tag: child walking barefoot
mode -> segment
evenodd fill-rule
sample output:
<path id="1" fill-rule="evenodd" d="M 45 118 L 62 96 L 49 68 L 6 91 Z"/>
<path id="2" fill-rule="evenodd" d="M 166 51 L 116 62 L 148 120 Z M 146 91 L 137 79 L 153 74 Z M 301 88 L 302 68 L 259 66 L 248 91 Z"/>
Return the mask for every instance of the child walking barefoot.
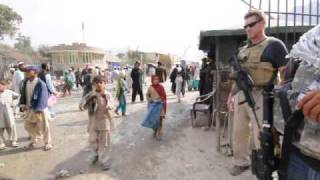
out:
<path id="1" fill-rule="evenodd" d="M 149 104 L 153 102 L 160 101 L 162 102 L 163 106 L 160 112 L 159 121 L 160 119 L 160 124 L 158 128 L 154 129 L 154 137 L 158 139 L 159 140 L 161 140 L 163 132 L 162 133 L 163 124 L 163 120 L 164 120 L 167 108 L 167 96 L 164 88 L 160 83 L 159 77 L 155 75 L 153 75 L 151 79 L 152 83 L 152 84 L 148 89 L 147 94 L 146 96 Z"/>
<path id="2" fill-rule="evenodd" d="M 111 166 L 109 156 L 111 145 L 111 131 L 114 127 L 113 120 L 111 116 L 110 112 L 112 108 L 112 99 L 110 94 L 106 92 L 105 87 L 105 80 L 103 76 L 96 76 L 93 81 L 95 85 L 95 90 L 91 91 L 91 92 L 82 98 L 80 105 L 80 110 L 86 109 L 88 110 L 89 118 L 88 130 L 89 136 L 89 142 L 94 154 L 92 161 L 93 164 L 99 163 L 102 167 L 103 170 L 109 170 Z"/>
<path id="3" fill-rule="evenodd" d="M 4 136 L 4 131 L 6 131 L 8 135 L 9 145 L 13 147 L 18 147 L 17 138 L 17 134 L 15 120 L 14 116 L 13 103 L 14 100 L 19 98 L 19 94 L 16 93 L 8 89 L 7 88 L 7 83 L 4 81 L 0 81 L 0 150 L 1 150 L 6 148 L 6 142 Z"/>

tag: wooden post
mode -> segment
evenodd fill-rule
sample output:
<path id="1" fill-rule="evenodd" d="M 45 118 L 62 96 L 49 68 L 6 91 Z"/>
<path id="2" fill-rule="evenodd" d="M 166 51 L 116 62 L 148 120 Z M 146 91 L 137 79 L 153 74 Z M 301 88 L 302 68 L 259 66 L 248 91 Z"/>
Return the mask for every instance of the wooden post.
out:
<path id="1" fill-rule="evenodd" d="M 216 135 L 217 151 L 219 152 L 221 151 L 220 147 L 221 147 L 220 145 L 221 141 L 220 143 L 221 126 L 220 121 L 221 123 L 220 116 L 220 103 L 219 99 L 220 95 L 220 86 L 219 88 L 220 80 L 220 75 L 219 71 L 220 67 L 219 58 L 219 51 L 220 47 L 219 38 L 217 37 L 215 37 L 215 54 L 216 72 L 216 95 L 215 102 L 216 112 L 215 116 L 211 116 L 214 118 L 214 117 L 216 118 L 212 120 L 214 121 L 215 119 L 216 124 L 216 128 L 217 132 Z"/>

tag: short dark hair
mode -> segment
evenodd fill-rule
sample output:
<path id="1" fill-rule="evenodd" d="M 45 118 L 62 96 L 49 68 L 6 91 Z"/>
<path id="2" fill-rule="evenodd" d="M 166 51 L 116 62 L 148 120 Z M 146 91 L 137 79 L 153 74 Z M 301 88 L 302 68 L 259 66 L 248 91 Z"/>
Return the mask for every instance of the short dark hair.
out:
<path id="1" fill-rule="evenodd" d="M 99 76 L 95 76 L 93 80 L 94 83 L 100 82 L 104 81 L 102 82 L 106 82 L 105 78 L 103 77 L 105 76 L 97 75 Z"/>
<path id="2" fill-rule="evenodd" d="M 265 19 L 265 13 L 263 11 L 255 9 L 251 9 L 253 10 L 250 10 L 245 14 L 244 19 L 246 19 L 250 17 L 254 16 L 256 17 L 258 21 L 265 21 L 266 17 Z"/>
<path id="3" fill-rule="evenodd" d="M 158 65 L 160 65 L 161 67 L 162 64 L 159 60 Z"/>
<path id="4" fill-rule="evenodd" d="M 135 63 L 135 65 L 138 65 L 136 64 L 141 65 L 141 61 L 139 60 L 138 59 Z"/>
<path id="5" fill-rule="evenodd" d="M 48 63 L 42 63 L 41 65 L 41 69 L 46 70 L 48 69 Z"/>

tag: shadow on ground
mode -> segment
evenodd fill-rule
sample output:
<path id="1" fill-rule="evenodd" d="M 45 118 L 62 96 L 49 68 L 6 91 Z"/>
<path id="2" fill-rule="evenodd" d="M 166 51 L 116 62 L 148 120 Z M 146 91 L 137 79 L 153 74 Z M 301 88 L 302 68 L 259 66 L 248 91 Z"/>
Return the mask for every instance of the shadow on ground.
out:
<path id="1" fill-rule="evenodd" d="M 153 131 L 140 126 L 143 118 L 146 113 L 146 108 L 140 107 L 140 109 L 127 115 L 123 121 L 113 133 L 114 144 L 113 145 L 111 154 L 112 160 L 112 170 L 105 172 L 103 171 L 97 166 L 90 165 L 89 158 L 90 153 L 87 149 L 83 149 L 70 158 L 56 165 L 54 169 L 49 174 L 54 175 L 61 170 L 68 170 L 71 176 L 75 176 L 82 174 L 103 173 L 108 177 L 112 177 L 118 180 L 131 178 L 132 179 L 140 179 L 144 175 L 140 173 L 142 169 L 147 172 L 152 169 L 142 163 L 144 158 L 153 154 L 158 151 L 161 146 L 167 146 L 171 142 L 176 140 L 182 135 L 179 131 L 190 124 L 189 114 L 190 104 L 180 104 L 177 108 L 177 103 L 173 102 L 168 105 L 174 107 L 174 111 L 169 111 L 165 120 L 165 133 L 162 141 L 155 140 L 152 136 Z M 85 124 L 84 120 L 79 122 L 72 122 L 59 125 L 60 126 L 81 126 Z M 153 159 L 153 164 L 159 164 L 161 163 L 158 159 Z M 142 107 L 147 105 L 138 104 Z"/>

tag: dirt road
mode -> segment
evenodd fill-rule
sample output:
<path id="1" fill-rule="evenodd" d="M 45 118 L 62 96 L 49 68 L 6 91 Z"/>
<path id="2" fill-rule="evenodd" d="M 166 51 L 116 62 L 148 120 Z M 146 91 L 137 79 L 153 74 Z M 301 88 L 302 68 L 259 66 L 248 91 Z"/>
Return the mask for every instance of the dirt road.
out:
<path id="1" fill-rule="evenodd" d="M 230 158 L 225 157 L 215 151 L 215 131 L 205 131 L 201 128 L 191 128 L 190 124 L 189 109 L 197 94 L 196 92 L 191 92 L 186 95 L 181 104 L 177 103 L 175 96 L 169 93 L 169 109 L 164 126 L 164 136 L 162 141 L 157 141 L 152 138 L 152 131 L 141 126 L 140 124 L 146 112 L 146 103 L 128 104 L 128 116 L 124 117 L 116 118 L 117 127 L 113 134 L 112 163 L 112 169 L 109 171 L 102 171 L 99 167 L 90 165 L 88 158 L 89 154 L 88 148 L 86 128 L 88 119 L 86 112 L 82 112 L 78 111 L 78 103 L 80 99 L 80 95 L 60 99 L 59 103 L 55 109 L 58 113 L 57 117 L 51 122 L 52 135 L 54 144 L 54 148 L 50 151 L 46 152 L 41 149 L 42 144 L 40 143 L 38 148 L 30 151 L 24 148 L 28 143 L 27 136 L 23 128 L 23 122 L 18 120 L 18 132 L 21 147 L 14 149 L 10 149 L 0 152 L 0 179 L 3 177 L 19 180 L 33 180 L 56 179 L 56 175 L 60 173 L 65 173 L 70 175 L 69 179 L 82 180 L 107 180 L 111 179 L 118 180 L 202 180 L 246 180 L 254 179 L 249 172 L 237 177 L 233 177 L 229 175 L 228 170 L 231 164 Z"/>

